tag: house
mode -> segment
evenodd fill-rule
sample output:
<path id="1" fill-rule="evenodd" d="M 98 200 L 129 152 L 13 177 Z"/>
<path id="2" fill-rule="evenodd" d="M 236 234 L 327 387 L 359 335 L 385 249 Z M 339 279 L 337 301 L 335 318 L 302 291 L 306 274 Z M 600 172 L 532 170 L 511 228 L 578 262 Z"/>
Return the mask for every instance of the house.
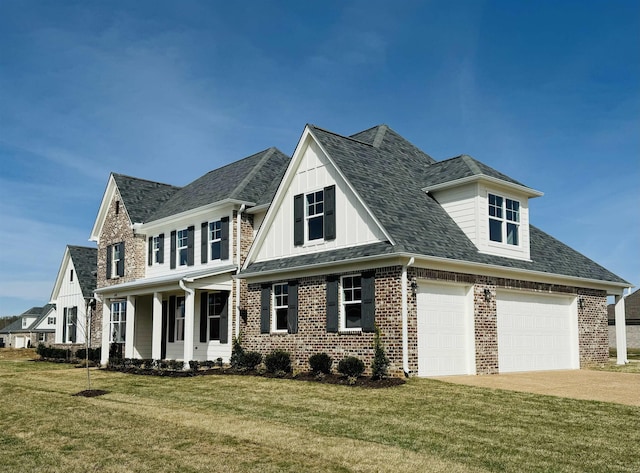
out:
<path id="1" fill-rule="evenodd" d="M 626 339 L 627 347 L 636 349 L 640 348 L 640 289 L 625 297 L 625 311 Z M 615 305 L 610 303 L 607 308 L 608 312 L 609 336 L 609 347 L 617 347 L 616 321 Z"/>
<path id="2" fill-rule="evenodd" d="M 429 376 L 579 368 L 608 361 L 606 296 L 615 295 L 617 309 L 624 308 L 623 291 L 629 283 L 534 226 L 535 216 L 529 213 L 529 200 L 543 194 L 466 155 L 437 162 L 387 126 L 380 125 L 351 136 L 344 136 L 307 124 L 239 275 L 247 282 L 246 319 L 241 322 L 242 342 L 246 349 L 267 353 L 277 348 L 290 352 L 297 369 L 307 369 L 309 355 L 325 351 L 337 361 L 352 354 L 370 365 L 373 354 L 374 329 L 379 328 L 394 375 Z M 623 363 L 627 349 L 620 350 Z"/>
<path id="3" fill-rule="evenodd" d="M 110 176 L 90 238 L 98 244 L 96 294 L 99 303 L 96 309 L 102 322 L 102 364 L 106 363 L 113 349 L 126 358 L 191 360 L 230 360 L 232 340 L 238 333 L 243 282 L 234 278 L 251 244 L 289 160 L 288 156 L 273 147 L 210 172 L 182 188 L 117 174 Z"/>
<path id="4" fill-rule="evenodd" d="M 27 348 L 34 347 L 40 343 L 50 344 L 53 343 L 56 321 L 56 307 L 52 304 L 48 304 L 43 307 L 34 307 L 21 314 L 19 318 L 9 325 L 0 330 L 0 337 L 5 347 L 22 348 Z"/>
<path id="5" fill-rule="evenodd" d="M 74 246 L 68 245 L 65 250 L 51 295 L 50 302 L 56 305 L 59 316 L 56 321 L 55 328 L 55 344 L 69 348 L 75 345 L 85 346 L 89 334 L 89 347 L 99 346 L 101 341 L 100 331 L 101 327 L 93 318 L 95 314 L 93 296 L 96 286 L 97 248 L 93 247 Z"/>

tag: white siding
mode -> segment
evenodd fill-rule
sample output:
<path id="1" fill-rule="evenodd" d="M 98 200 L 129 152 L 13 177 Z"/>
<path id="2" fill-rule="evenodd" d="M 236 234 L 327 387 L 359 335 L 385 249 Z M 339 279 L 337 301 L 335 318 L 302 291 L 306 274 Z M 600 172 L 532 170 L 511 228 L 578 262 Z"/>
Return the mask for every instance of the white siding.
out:
<path id="1" fill-rule="evenodd" d="M 152 358 L 152 296 L 142 296 L 136 298 L 136 303 L 134 321 L 135 332 L 134 333 L 134 357 L 139 358 Z"/>
<path id="2" fill-rule="evenodd" d="M 465 186 L 439 191 L 434 193 L 434 197 L 470 239 L 477 245 L 478 237 L 478 185 L 474 183 Z"/>
<path id="3" fill-rule="evenodd" d="M 70 257 L 62 269 L 62 280 L 56 300 L 56 314 L 55 337 L 55 343 L 66 343 L 62 339 L 63 329 L 64 309 L 67 308 L 77 307 L 77 316 L 76 343 L 85 343 L 85 335 L 86 309 L 85 302 L 80 285 L 78 281 L 77 273 Z M 69 274 L 72 269 L 74 276 L 72 281 Z"/>
<path id="4" fill-rule="evenodd" d="M 317 144 L 312 140 L 304 150 L 293 178 L 282 199 L 262 244 L 255 256 L 255 261 L 274 259 L 283 257 L 316 252 L 377 242 L 387 240 L 382 231 L 346 183 L 340 176 Z M 331 185 L 336 185 L 335 207 L 336 225 L 336 239 L 334 240 L 295 247 L 293 240 L 293 200 L 295 195 L 319 190 Z"/>

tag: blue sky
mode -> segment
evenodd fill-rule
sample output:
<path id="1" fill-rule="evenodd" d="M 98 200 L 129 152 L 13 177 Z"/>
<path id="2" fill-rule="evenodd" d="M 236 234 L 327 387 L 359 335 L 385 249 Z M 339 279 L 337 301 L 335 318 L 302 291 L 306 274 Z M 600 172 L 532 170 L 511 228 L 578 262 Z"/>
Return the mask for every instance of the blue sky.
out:
<path id="1" fill-rule="evenodd" d="M 3 0 L 0 4 L 0 316 L 17 314 L 48 302 L 66 244 L 91 245 L 88 240 L 110 171 L 177 185 L 186 184 L 210 170 L 274 145 L 291 155 L 306 122 L 348 135 L 384 122 L 439 161 L 465 153 L 546 194 L 531 202 L 531 222 L 632 283 L 640 284 L 640 2 L 630 0 L 596 1 L 433 1 L 425 2 L 327 1 L 323 2 L 133 1 L 51 1 Z"/>

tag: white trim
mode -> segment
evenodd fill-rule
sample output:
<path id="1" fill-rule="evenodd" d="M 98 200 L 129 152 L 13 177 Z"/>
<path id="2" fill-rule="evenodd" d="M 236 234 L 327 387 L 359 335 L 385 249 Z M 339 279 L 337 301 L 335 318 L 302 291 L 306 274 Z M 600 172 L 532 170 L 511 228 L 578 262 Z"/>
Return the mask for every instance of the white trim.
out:
<path id="1" fill-rule="evenodd" d="M 221 210 L 228 206 L 232 210 L 236 210 L 243 204 L 248 206 L 255 205 L 253 202 L 244 201 L 235 199 L 225 199 L 204 206 L 174 214 L 157 220 L 136 224 L 136 228 L 138 232 L 146 235 L 155 231 L 159 228 L 163 228 L 171 225 L 174 221 L 183 220 L 197 220 L 206 216 L 210 216 L 212 212 Z M 223 215 L 220 217 L 229 216 L 231 221 L 231 215 Z"/>
<path id="2" fill-rule="evenodd" d="M 340 281 L 338 294 L 340 307 L 339 314 L 339 333 L 353 333 L 362 332 L 362 273 L 354 273 L 352 274 L 347 274 L 340 276 Z M 345 293 L 344 280 L 347 278 L 354 278 L 356 277 L 360 277 L 360 300 L 356 299 L 348 302 L 345 299 Z M 350 328 L 346 327 L 346 305 L 355 305 L 357 304 L 360 306 L 360 327 L 354 327 Z"/>
<path id="3" fill-rule="evenodd" d="M 278 282 L 272 284 L 271 289 L 271 311 L 270 333 L 288 333 L 288 327 L 286 322 L 284 329 L 277 329 L 277 310 L 285 308 L 288 310 L 288 282 Z M 276 305 L 276 294 L 275 287 L 278 286 L 287 286 L 287 305 Z"/>
<path id="4" fill-rule="evenodd" d="M 502 180 L 494 177 L 483 175 L 474 175 L 459 179 L 445 182 L 422 188 L 422 192 L 431 193 L 436 191 L 459 186 L 479 181 L 484 181 L 494 185 L 501 186 L 526 195 L 527 197 L 532 198 L 543 196 L 543 192 L 521 185 Z"/>

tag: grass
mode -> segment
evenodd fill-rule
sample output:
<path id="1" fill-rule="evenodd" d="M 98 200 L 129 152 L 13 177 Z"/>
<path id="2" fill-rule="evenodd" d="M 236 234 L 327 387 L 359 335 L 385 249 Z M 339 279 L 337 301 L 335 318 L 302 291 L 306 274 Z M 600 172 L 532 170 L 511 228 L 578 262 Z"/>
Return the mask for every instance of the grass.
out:
<path id="1" fill-rule="evenodd" d="M 182 379 L 138 376 L 94 370 L 92 376 L 93 388 L 109 390 L 109 394 L 94 399 L 71 396 L 85 388 L 85 371 L 52 364 L 0 360 L 0 442 L 3 472 L 39 471 L 58 472 L 227 472 L 347 472 L 404 471 L 480 472 L 485 471 L 640 472 L 640 458 L 636 453 L 640 438 L 640 409 L 628 406 L 462 386 L 432 380 L 412 379 L 401 387 L 373 390 L 286 380 L 235 376 L 207 376 Z"/>

